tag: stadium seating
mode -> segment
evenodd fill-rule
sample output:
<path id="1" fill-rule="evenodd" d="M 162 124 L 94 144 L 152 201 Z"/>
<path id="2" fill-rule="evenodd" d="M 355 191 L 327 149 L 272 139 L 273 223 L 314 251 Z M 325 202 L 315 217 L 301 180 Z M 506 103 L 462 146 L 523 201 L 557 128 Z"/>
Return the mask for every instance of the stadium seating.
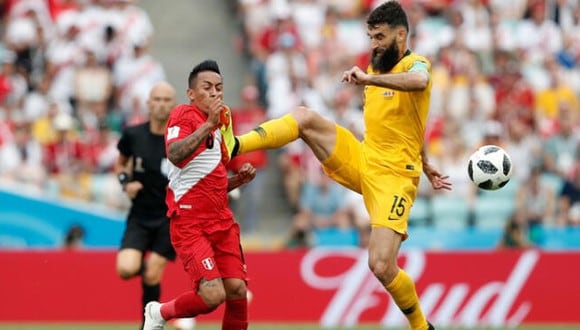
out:
<path id="1" fill-rule="evenodd" d="M 488 250 L 496 247 L 501 237 L 503 229 L 491 229 L 481 230 L 476 228 L 460 229 L 433 227 L 414 227 L 409 229 L 409 238 L 402 245 L 403 250 L 413 249 L 426 250 Z"/>
<path id="2" fill-rule="evenodd" d="M 580 228 L 576 227 L 556 228 L 552 228 L 548 227 L 543 230 L 543 236 L 542 248 L 550 250 L 563 250 L 580 249 Z"/>
<path id="3" fill-rule="evenodd" d="M 548 184 L 552 188 L 554 193 L 557 195 L 559 194 L 564 184 L 564 180 L 559 176 L 555 174 L 551 173 L 542 173 L 541 177 L 541 181 L 544 183 Z"/>
<path id="4" fill-rule="evenodd" d="M 495 196 L 488 193 L 478 196 L 474 208 L 475 223 L 478 228 L 486 229 L 487 228 L 503 228 L 506 222 L 515 210 L 515 206 L 513 198 L 508 198 L 501 196 Z"/>
<path id="5" fill-rule="evenodd" d="M 496 190 L 491 191 L 485 190 L 479 190 L 478 197 L 482 197 L 487 198 L 487 197 L 499 199 L 504 199 L 515 200 L 517 191 L 521 183 L 517 179 L 513 178 L 503 188 Z"/>
<path id="6" fill-rule="evenodd" d="M 417 197 L 412 207 L 409 219 L 409 226 L 421 226 L 428 225 L 430 222 L 431 213 L 430 206 L 430 201 L 425 197 Z"/>
<path id="7" fill-rule="evenodd" d="M 469 206 L 464 197 L 460 196 L 442 194 L 433 196 L 431 200 L 431 212 L 433 219 L 433 225 L 438 228 L 455 229 L 461 229 L 467 227 L 470 211 Z"/>
<path id="8" fill-rule="evenodd" d="M 358 231 L 353 228 L 346 229 L 332 228 L 320 228 L 313 231 L 314 244 L 319 247 L 351 247 L 358 246 L 359 242 L 359 238 Z"/>

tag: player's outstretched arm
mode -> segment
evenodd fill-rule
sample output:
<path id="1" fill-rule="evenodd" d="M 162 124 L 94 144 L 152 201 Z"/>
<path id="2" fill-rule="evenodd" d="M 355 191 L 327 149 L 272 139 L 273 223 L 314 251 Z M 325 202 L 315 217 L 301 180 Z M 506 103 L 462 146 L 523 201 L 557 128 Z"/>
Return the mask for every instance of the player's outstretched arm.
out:
<path id="1" fill-rule="evenodd" d="M 358 85 L 370 85 L 402 91 L 420 91 L 426 89 L 429 83 L 429 74 L 426 68 L 422 68 L 420 63 L 418 64 L 419 68 L 412 71 L 397 73 L 373 74 L 366 74 L 363 70 L 356 66 L 344 72 L 341 81 Z"/>
<path id="2" fill-rule="evenodd" d="M 256 173 L 256 169 L 249 163 L 244 163 L 240 168 L 237 174 L 232 176 L 228 178 L 228 192 L 239 187 L 240 186 L 251 181 L 255 178 Z"/>
<path id="3" fill-rule="evenodd" d="M 372 85 L 402 91 L 421 91 L 428 87 L 429 80 L 429 76 L 428 72 L 418 71 L 409 72 L 369 75 L 369 77 L 367 85 Z"/>

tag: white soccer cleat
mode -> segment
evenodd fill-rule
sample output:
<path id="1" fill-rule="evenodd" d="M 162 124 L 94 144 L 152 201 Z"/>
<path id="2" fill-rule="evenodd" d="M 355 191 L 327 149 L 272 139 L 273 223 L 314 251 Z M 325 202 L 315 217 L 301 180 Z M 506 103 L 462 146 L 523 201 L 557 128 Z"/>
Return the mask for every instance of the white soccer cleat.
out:
<path id="1" fill-rule="evenodd" d="M 151 301 L 146 305 L 144 314 L 145 318 L 143 330 L 163 330 L 166 322 L 162 317 L 160 312 L 161 304 L 158 302 Z"/>

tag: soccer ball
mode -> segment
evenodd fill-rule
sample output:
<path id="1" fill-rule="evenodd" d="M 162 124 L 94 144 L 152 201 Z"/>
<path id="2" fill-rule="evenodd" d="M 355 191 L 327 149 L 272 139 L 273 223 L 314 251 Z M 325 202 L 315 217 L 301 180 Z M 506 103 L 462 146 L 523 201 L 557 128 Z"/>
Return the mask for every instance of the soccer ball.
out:
<path id="1" fill-rule="evenodd" d="M 486 145 L 481 147 L 470 156 L 468 166 L 468 173 L 469 177 L 475 184 L 478 188 L 486 190 L 496 190 L 505 186 L 510 180 L 512 173 L 512 164 L 510 156 L 500 147 L 493 145 Z"/>

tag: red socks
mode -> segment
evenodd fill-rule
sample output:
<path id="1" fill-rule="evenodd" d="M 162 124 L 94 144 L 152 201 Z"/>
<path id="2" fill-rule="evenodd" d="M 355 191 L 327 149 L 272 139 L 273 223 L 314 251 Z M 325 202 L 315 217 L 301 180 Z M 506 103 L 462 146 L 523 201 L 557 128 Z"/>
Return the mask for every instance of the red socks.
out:
<path id="1" fill-rule="evenodd" d="M 225 302 L 225 311 L 222 324 L 222 330 L 244 330 L 248 329 L 247 302 L 247 298 L 241 298 L 243 299 L 227 300 Z"/>
<path id="2" fill-rule="evenodd" d="M 200 314 L 205 314 L 215 310 L 207 305 L 196 292 L 186 292 L 175 299 L 169 302 L 162 304 L 161 309 L 161 314 L 164 320 L 169 320 L 175 318 L 179 318 L 194 317 Z"/>
<path id="3" fill-rule="evenodd" d="M 162 304 L 161 309 L 161 316 L 166 320 L 177 318 L 194 317 L 200 314 L 207 314 L 216 308 L 210 308 L 201 298 L 196 292 L 186 292 L 175 299 L 169 302 Z M 222 330 L 248 330 L 247 302 L 247 298 L 242 299 L 228 300 L 225 301 L 225 311 L 222 324 Z"/>

